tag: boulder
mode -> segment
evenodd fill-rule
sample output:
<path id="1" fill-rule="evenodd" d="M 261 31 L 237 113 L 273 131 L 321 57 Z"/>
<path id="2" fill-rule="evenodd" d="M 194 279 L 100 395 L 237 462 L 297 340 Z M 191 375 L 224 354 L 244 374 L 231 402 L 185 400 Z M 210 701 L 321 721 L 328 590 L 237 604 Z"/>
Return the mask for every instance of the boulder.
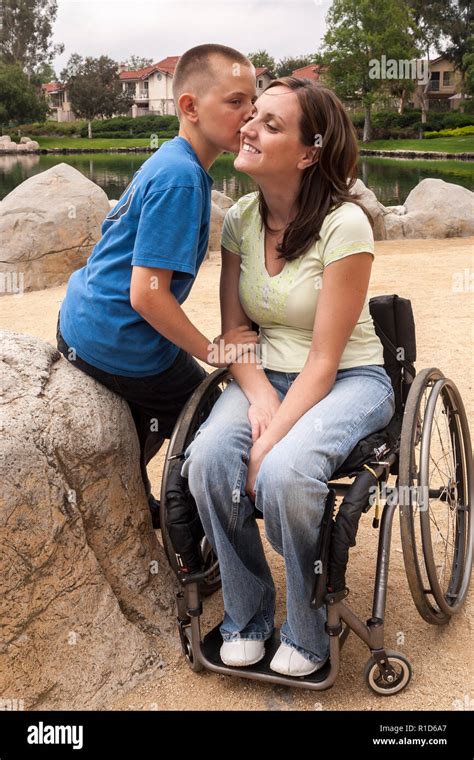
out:
<path id="1" fill-rule="evenodd" d="M 4 283 L 11 277 L 22 277 L 24 290 L 38 290 L 66 282 L 73 271 L 84 265 L 100 235 L 101 224 L 109 211 L 109 203 L 105 192 L 81 173 L 66 163 L 61 163 L 24 181 L 4 198 L 0 211 L 0 239 L 7 241 L 3 249 L 0 264 L 0 277 Z M 0 287 L 0 293 L 8 292 L 8 288 Z M 26 144 L 21 146 L 26 152 Z"/>
<path id="2" fill-rule="evenodd" d="M 27 137 L 28 136 L 24 136 L 20 138 L 20 143 L 25 143 L 25 144 L 31 141 L 31 138 Z"/>
<path id="3" fill-rule="evenodd" d="M 33 140 L 30 140 L 24 143 L 27 151 L 34 151 L 39 150 L 40 147 L 38 142 Z"/>
<path id="4" fill-rule="evenodd" d="M 392 213 L 399 215 L 403 215 L 406 214 L 406 210 L 405 206 L 401 205 L 395 205 L 393 206 L 386 206 L 385 208 L 387 212 Z"/>
<path id="5" fill-rule="evenodd" d="M 385 223 L 387 239 L 410 238 L 441 238 L 474 236 L 474 193 L 463 187 L 437 179 L 423 179 L 409 194 L 404 205 L 406 213 L 399 216 L 392 214 L 385 216 Z"/>
<path id="6" fill-rule="evenodd" d="M 386 209 L 377 199 L 373 191 L 366 187 L 362 180 L 357 179 L 351 191 L 368 211 L 371 215 L 374 223 L 374 240 L 384 240 L 386 237 L 384 221 L 384 216 L 386 213 Z"/>
<path id="7" fill-rule="evenodd" d="M 3 135 L 1 136 L 0 137 L 0 143 L 10 143 L 11 141 L 11 136 L 9 135 Z"/>
<path id="8" fill-rule="evenodd" d="M 233 199 L 221 192 L 216 190 L 212 190 L 212 201 L 222 209 L 226 210 L 231 207 L 234 203 Z"/>
<path id="9" fill-rule="evenodd" d="M 227 212 L 213 201 L 211 201 L 211 217 L 210 228 L 209 251 L 220 251 L 221 247 L 221 237 L 223 222 L 226 213 Z"/>
<path id="10" fill-rule="evenodd" d="M 128 404 L 65 360 L 54 347 L 36 338 L 5 331 L 0 333 L 0 371 L 4 392 L 0 400 L 2 436 L 0 519 L 0 614 L 3 628 L 0 643 L 0 694 L 24 700 L 25 709 L 102 709 L 150 673 L 162 669 L 179 651 L 175 632 L 174 579 L 153 530 L 139 467 L 139 445 Z"/>

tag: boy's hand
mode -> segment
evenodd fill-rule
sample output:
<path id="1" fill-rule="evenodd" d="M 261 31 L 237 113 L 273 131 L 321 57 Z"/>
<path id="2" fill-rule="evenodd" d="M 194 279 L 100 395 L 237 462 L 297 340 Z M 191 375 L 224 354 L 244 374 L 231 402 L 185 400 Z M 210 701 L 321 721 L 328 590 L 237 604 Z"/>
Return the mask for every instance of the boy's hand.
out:
<path id="1" fill-rule="evenodd" d="M 238 327 L 230 329 L 225 333 L 216 337 L 210 347 L 208 362 L 211 366 L 220 367 L 226 367 L 233 363 L 237 362 L 244 354 L 251 354 L 255 355 L 255 347 L 259 340 L 258 334 L 246 325 L 242 325 Z"/>

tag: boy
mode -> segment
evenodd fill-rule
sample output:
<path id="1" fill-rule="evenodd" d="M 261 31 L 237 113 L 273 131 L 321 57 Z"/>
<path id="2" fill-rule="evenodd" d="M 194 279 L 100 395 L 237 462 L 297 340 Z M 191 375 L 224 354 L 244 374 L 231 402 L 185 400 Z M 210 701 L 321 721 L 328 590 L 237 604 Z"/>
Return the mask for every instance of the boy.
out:
<path id="1" fill-rule="evenodd" d="M 226 366 L 224 361 L 212 361 L 212 344 L 188 319 L 181 307 L 190 291 L 207 249 L 209 236 L 212 179 L 207 171 L 223 150 L 238 152 L 240 145 L 240 129 L 250 117 L 256 94 L 255 71 L 250 61 L 237 51 L 222 45 L 210 44 L 192 48 L 179 59 L 173 80 L 173 94 L 180 120 L 179 136 L 165 144 L 142 165 L 103 224 L 101 240 L 97 243 L 85 266 L 71 275 L 58 318 L 57 344 L 59 349 L 70 362 L 128 401 L 140 441 L 140 465 L 154 527 L 159 527 L 159 504 L 153 495 L 145 467 L 172 431 L 182 407 L 206 374 L 193 356 L 216 367 Z M 234 345 L 238 355 L 257 342 L 256 334 L 243 325 L 220 336 L 223 346 Z"/>

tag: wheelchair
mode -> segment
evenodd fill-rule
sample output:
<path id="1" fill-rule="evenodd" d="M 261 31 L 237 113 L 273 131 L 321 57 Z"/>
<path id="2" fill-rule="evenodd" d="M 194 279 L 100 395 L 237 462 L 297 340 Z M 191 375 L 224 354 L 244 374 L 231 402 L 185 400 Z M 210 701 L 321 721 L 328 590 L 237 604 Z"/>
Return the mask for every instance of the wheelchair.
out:
<path id="1" fill-rule="evenodd" d="M 399 509 L 403 558 L 413 602 L 422 618 L 433 625 L 446 625 L 462 606 L 469 588 L 473 549 L 472 505 L 473 499 L 473 464 L 469 428 L 464 406 L 456 385 L 436 367 L 415 372 L 416 348 L 414 319 L 410 301 L 393 294 L 371 297 L 369 307 L 376 332 L 383 345 L 385 367 L 395 392 L 395 414 L 387 427 L 361 440 L 340 468 L 330 478 L 318 542 L 314 554 L 318 569 L 309 605 L 315 609 L 325 605 L 330 653 L 328 664 L 308 676 L 295 677 L 277 674 L 268 667 L 280 643 L 278 628 L 266 643 L 266 656 L 255 665 L 237 668 L 225 665 L 218 654 L 222 643 L 218 625 L 202 636 L 201 631 L 202 600 L 220 588 L 219 560 L 206 538 L 186 479 L 180 475 L 185 451 L 231 377 L 227 369 L 220 369 L 207 376 L 188 401 L 177 422 L 169 443 L 162 479 L 160 514 L 163 548 L 180 585 L 177 594 L 177 624 L 184 655 L 193 671 L 208 670 L 225 675 L 314 690 L 324 690 L 333 686 L 339 672 L 341 650 L 351 630 L 368 646 L 371 653 L 364 672 L 365 682 L 376 695 L 388 696 L 401 692 L 412 679 L 412 667 L 405 655 L 385 648 L 384 627 L 392 527 L 395 511 Z M 364 622 L 347 605 L 346 572 L 350 548 L 355 546 L 359 519 L 373 507 L 373 527 L 379 531 L 371 618 Z M 263 514 L 255 507 L 255 517 L 262 520 Z M 342 498 L 336 510 L 336 497 Z"/>

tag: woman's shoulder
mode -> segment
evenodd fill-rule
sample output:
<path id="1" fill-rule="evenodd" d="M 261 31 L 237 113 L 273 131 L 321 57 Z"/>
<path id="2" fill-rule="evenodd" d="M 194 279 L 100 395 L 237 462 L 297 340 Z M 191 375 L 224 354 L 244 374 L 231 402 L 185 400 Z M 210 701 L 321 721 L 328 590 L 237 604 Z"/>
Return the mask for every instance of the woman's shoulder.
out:
<path id="1" fill-rule="evenodd" d="M 233 206 L 228 209 L 228 214 L 235 218 L 240 218 L 245 215 L 252 213 L 257 209 L 258 211 L 258 191 L 243 195 Z"/>
<path id="2" fill-rule="evenodd" d="M 342 221 L 353 220 L 355 221 L 360 220 L 367 220 L 367 215 L 361 206 L 355 202 L 345 201 L 336 207 L 331 207 L 328 212 L 324 220 L 324 222 L 338 223 Z"/>
<path id="3" fill-rule="evenodd" d="M 320 239 L 323 239 L 339 229 L 343 229 L 350 235 L 357 232 L 360 234 L 364 231 L 371 234 L 372 228 L 370 222 L 363 208 L 355 202 L 346 201 L 335 207 L 330 208 L 321 226 L 320 235 Z"/>

